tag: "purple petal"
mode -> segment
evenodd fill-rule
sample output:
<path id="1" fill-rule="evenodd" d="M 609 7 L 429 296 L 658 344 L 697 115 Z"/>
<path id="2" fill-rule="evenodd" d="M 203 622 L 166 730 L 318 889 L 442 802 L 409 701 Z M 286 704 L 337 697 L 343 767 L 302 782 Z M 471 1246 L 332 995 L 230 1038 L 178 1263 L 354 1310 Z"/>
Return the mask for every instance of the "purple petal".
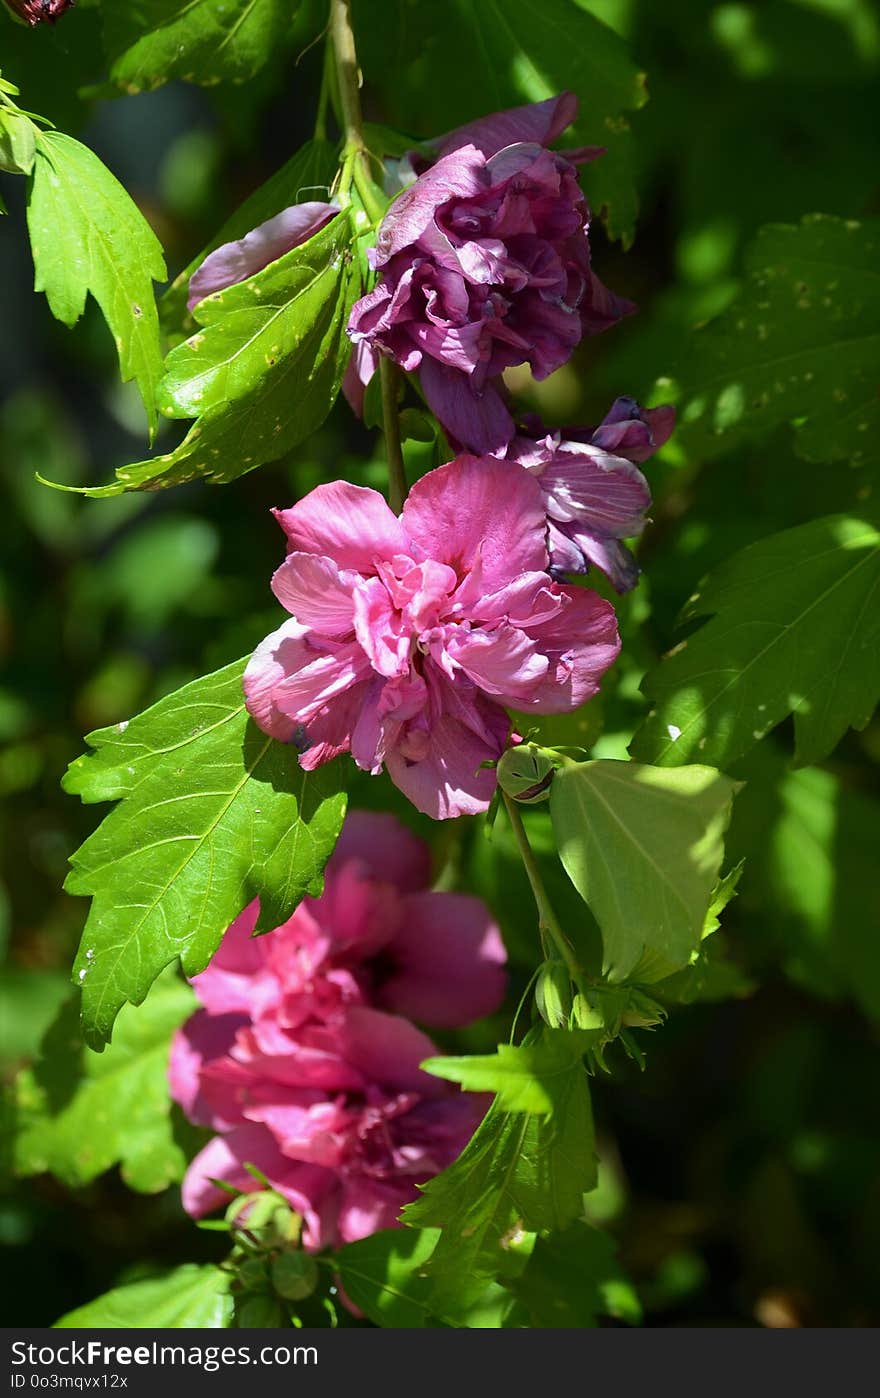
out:
<path id="1" fill-rule="evenodd" d="M 564 92 L 555 97 L 492 114 L 463 125 L 430 143 L 443 157 L 468 145 L 473 146 L 488 158 L 506 146 L 521 142 L 532 142 L 545 146 L 551 145 L 576 118 L 578 109 L 578 99 L 572 92 Z"/>
<path id="2" fill-rule="evenodd" d="M 496 384 L 489 382 L 480 394 L 476 392 L 468 376 L 430 358 L 424 358 L 420 371 L 421 386 L 429 406 L 454 441 L 468 451 L 491 453 L 502 452 L 514 434 L 514 421 Z"/>
<path id="3" fill-rule="evenodd" d="M 251 231 L 242 239 L 224 244 L 207 256 L 190 280 L 188 306 L 190 312 L 205 297 L 249 278 L 289 251 L 305 242 L 337 215 L 339 208 L 320 202 L 305 202 L 290 207 Z"/>
<path id="4" fill-rule="evenodd" d="M 438 206 L 453 198 L 470 198 L 486 191 L 485 158 L 475 147 L 466 145 L 439 160 L 393 202 L 380 227 L 372 260 L 374 267 L 381 268 L 397 253 L 415 243 L 433 221 Z"/>
<path id="5" fill-rule="evenodd" d="M 331 878 L 336 869 L 351 861 L 357 861 L 373 878 L 393 884 L 403 893 L 414 893 L 427 887 L 430 879 L 430 852 L 427 845 L 390 814 L 352 810 L 347 816 L 340 836 L 327 867 L 327 878 Z"/>

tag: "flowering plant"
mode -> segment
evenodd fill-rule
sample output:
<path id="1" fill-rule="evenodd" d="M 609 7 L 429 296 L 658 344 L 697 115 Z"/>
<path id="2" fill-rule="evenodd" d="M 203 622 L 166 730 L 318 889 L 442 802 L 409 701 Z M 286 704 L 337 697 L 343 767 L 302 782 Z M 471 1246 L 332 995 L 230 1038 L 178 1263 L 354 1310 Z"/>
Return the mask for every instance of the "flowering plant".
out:
<path id="1" fill-rule="evenodd" d="M 729 158 L 718 206 L 674 243 L 668 211 L 695 198 L 691 183 L 668 194 L 680 153 L 669 90 L 658 107 L 677 139 L 653 174 L 652 258 L 689 284 L 667 295 L 633 252 L 636 178 L 650 195 L 628 117 L 646 97 L 626 44 L 580 0 L 391 4 L 389 0 L 143 0 L 4 0 L 16 84 L 0 76 L 0 166 L 12 213 L 0 235 L 25 231 L 49 312 L 70 327 L 96 302 L 84 355 L 114 354 L 131 395 L 76 403 L 88 449 L 120 455 L 140 395 L 149 442 L 102 485 L 76 485 L 76 463 L 42 437 L 50 412 L 0 414 L 4 451 L 40 466 L 40 485 L 14 487 L 23 522 L 12 552 L 41 578 L 6 608 L 0 633 L 29 655 L 23 690 L 49 694 L 78 674 L 67 727 L 93 730 L 63 779 L 66 792 L 113 806 L 71 856 L 66 891 L 91 899 L 66 1001 L 36 1054 L 36 1028 L 15 1053 L 8 1114 L 15 1172 L 86 1186 L 117 1166 L 143 1204 L 149 1277 L 123 1281 L 61 1323 L 283 1328 L 322 1325 L 549 1328 L 638 1319 L 642 1296 L 658 1314 L 678 1263 L 667 1238 L 737 1213 L 700 1205 L 666 1229 L 657 1258 L 623 1221 L 626 1171 L 655 1160 L 655 1098 L 634 1097 L 627 1064 L 677 1050 L 658 1028 L 683 1004 L 741 998 L 800 918 L 810 945 L 780 955 L 779 973 L 878 1005 L 872 959 L 853 930 L 861 921 L 829 883 L 828 841 L 858 857 L 869 788 L 849 807 L 843 769 L 803 774 L 872 713 L 877 534 L 867 483 L 815 519 L 812 508 L 846 473 L 809 481 L 802 460 L 869 465 L 876 394 L 869 373 L 872 224 L 821 218 L 764 229 L 741 279 L 725 251 L 740 190 Z M 25 105 L 50 103 L 60 55 L 92 63 L 99 22 L 109 62 L 101 93 L 141 94 L 117 128 L 102 103 L 86 146 Z M 0 786 L 34 785 L 71 743 L 46 744 L 4 690 L 0 726 L 14 738 Z M 818 1171 L 817 1130 L 775 1149 L 758 1185 L 796 1214 L 788 1171 Z M 73 806 L 54 835 L 39 815 L 11 827 L 14 853 L 48 870 L 69 846 Z M 279 168 L 220 222 L 226 180 L 248 175 L 219 157 L 259 140 L 261 167 L 280 149 Z M 191 109 L 172 80 L 203 86 L 218 121 L 157 155 L 167 112 Z M 76 905 L 31 937 L 31 901 L 22 904 L 23 965 L 52 964 Z M 650 1081 L 685 1108 L 679 1081 L 731 1057 L 686 1048 Z M 753 78 L 771 50 L 719 12 L 712 26 Z M 774 1113 L 763 1106 L 730 1158 L 749 1159 Z M 784 500 L 803 511 L 754 533 L 754 520 Z M 129 141 L 131 195 L 109 170 Z M 699 1149 L 700 1174 L 726 1150 L 717 1133 Z M 745 913 L 727 918 L 746 852 Z M 795 767 L 773 755 L 791 718 Z M 29 557 L 29 529 L 51 539 L 50 558 Z M 727 459 L 765 433 L 766 455 Z M 683 635 L 662 654 L 684 596 Z M 55 680 L 33 679 L 57 652 Z"/>

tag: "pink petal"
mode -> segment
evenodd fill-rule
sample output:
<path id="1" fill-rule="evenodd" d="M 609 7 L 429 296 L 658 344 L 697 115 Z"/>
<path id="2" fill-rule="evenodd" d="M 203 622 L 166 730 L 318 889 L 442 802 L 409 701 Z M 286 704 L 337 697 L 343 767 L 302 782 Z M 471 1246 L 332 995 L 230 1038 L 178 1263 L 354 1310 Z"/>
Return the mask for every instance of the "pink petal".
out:
<path id="1" fill-rule="evenodd" d="M 538 647 L 551 661 L 547 677 L 528 701 L 520 703 L 521 709 L 545 713 L 558 713 L 577 708 L 597 693 L 601 677 L 617 657 L 620 647 L 614 607 L 591 590 L 571 586 L 561 586 L 558 591 L 568 599 L 569 605 L 553 619 L 529 629 Z"/>
<path id="2" fill-rule="evenodd" d="M 242 239 L 224 244 L 207 256 L 190 280 L 188 306 L 190 312 L 205 297 L 251 277 L 287 252 L 300 245 L 327 224 L 339 212 L 338 208 L 322 202 L 305 202 L 290 207 L 246 234 Z"/>
<path id="3" fill-rule="evenodd" d="M 279 708 L 276 702 L 277 688 L 286 675 L 299 664 L 308 629 L 292 619 L 265 638 L 254 652 L 246 667 L 243 678 L 243 687 L 248 712 L 263 731 L 282 742 L 291 742 L 296 732 L 297 722 Z"/>
<path id="4" fill-rule="evenodd" d="M 486 693 L 499 697 L 499 702 L 515 707 L 518 701 L 529 696 L 548 670 L 548 660 L 538 652 L 531 637 L 516 627 L 502 623 L 490 631 L 458 628 L 445 647 L 446 654 Z"/>
<path id="5" fill-rule="evenodd" d="M 405 535 L 398 521 L 379 492 L 340 481 L 318 486 L 292 508 L 273 512 L 287 535 L 289 550 L 325 556 L 333 560 L 342 568 L 352 568 L 366 574 L 375 573 L 377 561 L 390 561 L 395 555 L 406 552 Z"/>
<path id="6" fill-rule="evenodd" d="M 380 1230 L 398 1226 L 399 1215 L 406 1204 L 413 1201 L 417 1194 L 415 1182 L 395 1183 L 374 1180 L 362 1175 L 344 1180 L 338 1223 L 340 1239 L 345 1243 L 358 1241 Z"/>
<path id="7" fill-rule="evenodd" d="M 543 101 L 513 108 L 484 117 L 463 125 L 432 142 L 442 157 L 466 145 L 473 145 L 487 158 L 506 146 L 521 142 L 531 142 L 546 146 L 550 146 L 577 117 L 578 99 L 572 92 L 565 92 Z"/>
<path id="8" fill-rule="evenodd" d="M 199 1010 L 192 1015 L 173 1037 L 169 1057 L 168 1078 L 171 1096 L 182 1108 L 190 1120 L 198 1124 L 218 1127 L 217 1115 L 202 1094 L 201 1071 L 205 1064 L 228 1053 L 238 1030 L 246 1021 L 246 1016 L 237 1014 L 209 1014 L 204 1010 Z"/>
<path id="9" fill-rule="evenodd" d="M 429 1097 L 443 1095 L 447 1089 L 442 1082 L 421 1071 L 420 1063 L 438 1052 L 432 1041 L 407 1020 L 399 1016 L 364 1007 L 354 1007 L 348 1011 L 339 1036 L 341 1050 L 348 1062 L 355 1065 L 369 1079 L 392 1091 L 405 1092 L 413 1091 Z"/>
<path id="10" fill-rule="evenodd" d="M 334 650 L 321 653 L 303 645 L 299 654 L 299 665 L 285 676 L 276 686 L 273 697 L 279 711 L 305 727 L 308 735 L 308 724 L 326 706 L 332 707 L 332 701 L 357 685 L 369 672 L 369 662 L 359 642 L 342 642 Z"/>
<path id="11" fill-rule="evenodd" d="M 481 899 L 462 894 L 424 892 L 407 898 L 404 905 L 402 922 L 387 951 L 396 969 L 380 988 L 381 1003 L 389 1009 L 429 1025 L 444 1028 L 457 1028 L 495 1012 L 504 998 L 507 980 L 505 971 L 506 953 L 496 924 Z"/>
<path id="12" fill-rule="evenodd" d="M 413 487 L 404 506 L 401 519 L 408 536 L 424 556 L 450 565 L 462 579 L 479 565 L 483 591 L 493 591 L 511 582 L 523 572 L 542 571 L 547 565 L 545 508 L 539 485 L 525 469 L 493 458 L 464 455 L 422 477 Z"/>
<path id="13" fill-rule="evenodd" d="M 430 879 L 431 856 L 427 845 L 390 814 L 353 810 L 347 816 L 340 836 L 327 867 L 326 875 L 329 881 L 336 869 L 355 859 L 372 877 L 394 884 L 401 893 L 413 893 L 427 887 Z"/>
<path id="14" fill-rule="evenodd" d="M 352 588 L 355 574 L 343 575 L 332 560 L 311 554 L 298 552 L 289 554 L 273 576 L 271 584 L 275 596 L 297 621 L 324 636 L 339 637 L 350 634 L 353 628 L 353 611 Z"/>
<path id="15" fill-rule="evenodd" d="M 464 722 L 458 714 L 441 713 L 431 725 L 427 754 L 419 761 L 411 761 L 396 748 L 389 749 L 386 758 L 386 768 L 391 779 L 419 810 L 435 819 L 448 819 L 464 814 L 477 814 L 487 810 L 497 783 L 495 772 L 482 766 L 486 762 L 496 762 L 503 750 L 511 727 L 505 711 L 477 697 L 471 703 L 470 722 Z M 473 730 L 478 724 L 491 730 L 485 738 Z"/>
<path id="16" fill-rule="evenodd" d="M 253 934 L 259 913 L 259 900 L 254 898 L 232 923 L 227 930 L 206 969 L 192 978 L 191 983 L 202 1005 L 215 1016 L 235 1012 L 249 1014 L 252 1007 L 253 978 L 264 967 L 266 944 L 262 938 L 254 938 Z"/>

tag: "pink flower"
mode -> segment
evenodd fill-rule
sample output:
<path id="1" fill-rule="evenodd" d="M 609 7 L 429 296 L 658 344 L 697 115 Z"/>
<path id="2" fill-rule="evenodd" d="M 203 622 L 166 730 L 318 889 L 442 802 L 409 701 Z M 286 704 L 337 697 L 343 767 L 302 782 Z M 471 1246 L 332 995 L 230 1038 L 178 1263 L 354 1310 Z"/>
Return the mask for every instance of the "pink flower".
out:
<path id="1" fill-rule="evenodd" d="M 427 401 L 456 444 L 478 452 L 502 452 L 514 434 L 514 425 L 500 389 L 500 374 L 508 367 L 528 361 L 537 379 L 546 377 L 569 359 L 582 336 L 604 329 L 634 308 L 607 291 L 591 271 L 588 235 L 589 212 L 572 163 L 602 153 L 594 148 L 565 155 L 547 151 L 542 143 L 554 139 L 575 117 L 577 102 L 571 93 L 546 102 L 493 115 L 439 140 L 440 157 L 393 202 L 381 226 L 370 262 L 381 274 L 378 285 L 354 306 L 348 329 L 354 343 L 387 354 L 406 371 L 418 370 Z M 362 360 L 360 380 L 370 364 Z"/>
<path id="2" fill-rule="evenodd" d="M 495 786 L 495 773 L 480 766 L 498 760 L 511 728 L 504 706 L 550 714 L 577 708 L 597 692 L 600 678 L 617 656 L 619 644 L 613 607 L 587 589 L 559 585 L 547 576 L 546 511 L 539 482 L 524 468 L 497 459 L 462 456 L 417 481 L 398 519 L 377 492 L 340 482 L 318 487 L 291 509 L 275 512 L 288 537 L 289 556 L 272 578 L 273 592 L 293 617 L 260 645 L 246 668 L 244 686 L 248 710 L 266 733 L 299 746 L 301 766 L 309 770 L 348 750 L 362 769 L 375 773 L 384 769 L 418 809 L 438 819 L 486 810 Z"/>
<path id="3" fill-rule="evenodd" d="M 631 552 L 619 541 L 642 534 L 651 497 L 647 481 L 634 463 L 644 461 L 664 444 L 673 430 L 675 413 L 671 407 L 642 410 L 632 397 L 619 397 L 599 427 L 548 432 L 535 423 L 528 436 L 516 436 L 506 454 L 534 474 L 543 492 L 549 523 L 550 564 L 553 575 L 585 572 L 591 564 L 605 573 L 619 592 L 629 591 L 638 582 L 639 568 Z"/>
<path id="4" fill-rule="evenodd" d="M 452 1028 L 496 1010 L 505 992 L 504 950 L 487 908 L 475 897 L 427 892 L 428 856 L 425 846 L 390 816 L 353 812 L 327 868 L 325 892 L 320 899 L 306 899 L 285 925 L 264 937 L 252 938 L 257 909 L 254 903 L 232 924 L 209 967 L 192 982 L 203 1006 L 175 1036 L 169 1069 L 172 1093 L 190 1118 L 219 1133 L 192 1162 L 183 1185 L 184 1207 L 197 1217 L 221 1203 L 225 1196 L 212 1179 L 246 1189 L 254 1187 L 245 1163 L 255 1164 L 305 1219 L 305 1245 L 313 1249 L 351 1240 L 396 1223 L 401 1207 L 417 1195 L 415 1188 L 454 1160 L 485 1112 L 486 1098 L 460 1093 L 420 1070 L 419 1063 L 437 1051 L 431 1041 L 396 1011 L 415 1014 L 425 1022 Z"/>

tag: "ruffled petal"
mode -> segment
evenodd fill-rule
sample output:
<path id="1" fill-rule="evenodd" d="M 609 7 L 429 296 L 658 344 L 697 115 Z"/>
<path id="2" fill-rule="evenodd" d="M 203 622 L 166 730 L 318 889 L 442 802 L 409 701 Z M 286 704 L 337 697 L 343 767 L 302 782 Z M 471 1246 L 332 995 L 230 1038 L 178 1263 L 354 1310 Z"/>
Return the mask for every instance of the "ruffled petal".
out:
<path id="1" fill-rule="evenodd" d="M 377 561 L 388 561 L 405 551 L 405 538 L 399 522 L 382 496 L 377 491 L 340 481 L 318 486 L 292 508 L 273 512 L 287 535 L 289 550 L 321 555 L 331 559 L 341 568 L 351 568 L 366 574 L 374 573 Z"/>

